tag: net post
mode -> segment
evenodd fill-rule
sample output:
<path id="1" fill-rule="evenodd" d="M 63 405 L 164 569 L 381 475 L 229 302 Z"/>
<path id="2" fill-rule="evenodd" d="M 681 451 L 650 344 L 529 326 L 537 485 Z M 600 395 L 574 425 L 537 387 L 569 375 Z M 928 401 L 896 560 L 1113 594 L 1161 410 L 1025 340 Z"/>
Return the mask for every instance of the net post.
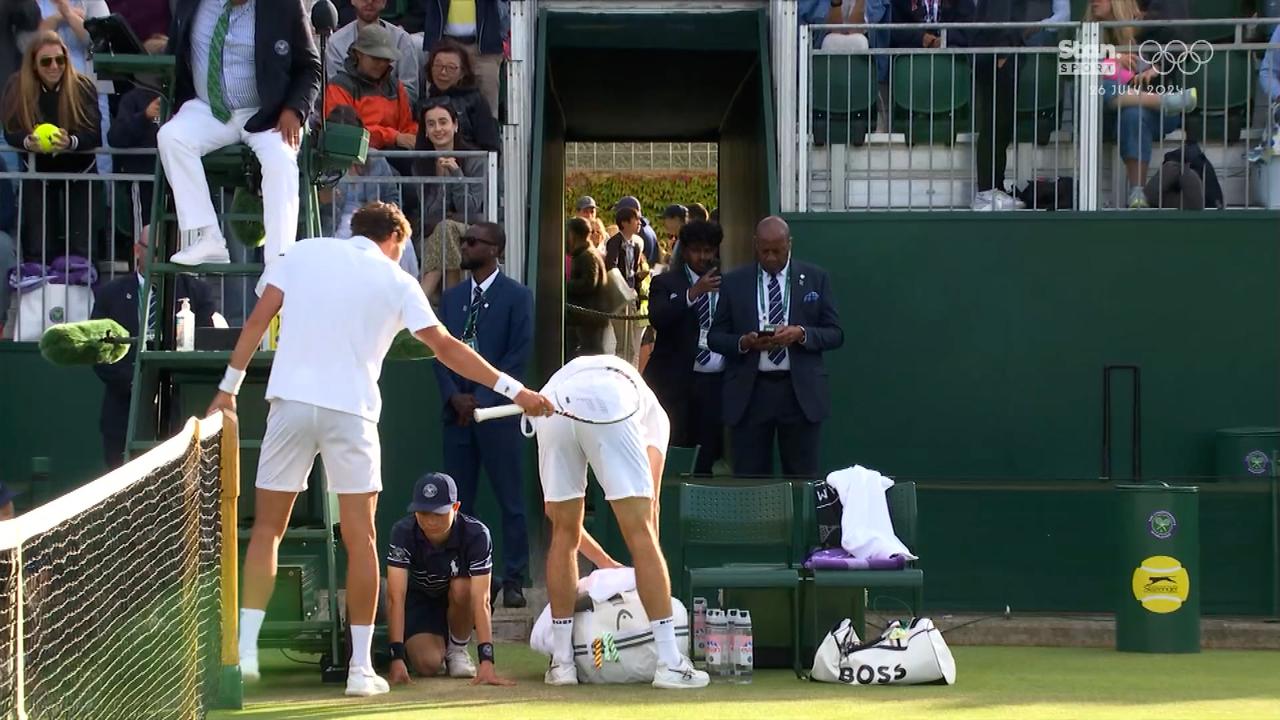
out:
<path id="1" fill-rule="evenodd" d="M 240 480 L 240 454 L 237 417 L 232 413 L 223 410 L 220 459 L 221 572 L 221 667 L 216 705 L 217 709 L 241 709 L 243 705 L 243 685 L 239 664 L 238 643 L 238 503 Z"/>

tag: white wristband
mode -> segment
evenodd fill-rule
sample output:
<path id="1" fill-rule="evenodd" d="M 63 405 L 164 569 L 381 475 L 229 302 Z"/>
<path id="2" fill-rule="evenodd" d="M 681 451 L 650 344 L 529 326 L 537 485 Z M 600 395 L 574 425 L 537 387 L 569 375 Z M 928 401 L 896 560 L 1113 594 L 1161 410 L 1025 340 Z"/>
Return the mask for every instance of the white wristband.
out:
<path id="1" fill-rule="evenodd" d="M 508 375 L 500 372 L 498 376 L 498 379 L 492 389 L 496 392 L 512 400 L 514 400 L 521 391 L 525 389 L 521 383 Z"/>
<path id="2" fill-rule="evenodd" d="M 241 387 L 246 376 L 246 371 L 236 369 L 228 365 L 223 378 L 218 386 L 219 390 L 234 396 L 237 395 Z"/>

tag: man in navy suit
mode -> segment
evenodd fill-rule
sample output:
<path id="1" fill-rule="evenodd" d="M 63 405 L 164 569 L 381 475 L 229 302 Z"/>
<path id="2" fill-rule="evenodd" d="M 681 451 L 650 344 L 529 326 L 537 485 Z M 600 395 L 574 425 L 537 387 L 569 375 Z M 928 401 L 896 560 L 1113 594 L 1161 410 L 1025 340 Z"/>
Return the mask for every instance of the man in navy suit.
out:
<path id="1" fill-rule="evenodd" d="M 159 297 L 154 293 L 143 294 L 148 237 L 148 229 L 144 227 L 133 245 L 137 272 L 119 277 L 97 289 L 92 314 L 93 319 L 110 318 L 121 324 L 133 338 L 138 336 L 140 306 L 144 300 L 154 303 L 151 308 L 153 323 L 168 322 L 177 312 L 177 307 L 161 312 L 159 306 Z M 100 415 L 100 430 L 103 440 L 104 460 L 108 468 L 119 467 L 123 462 L 128 425 L 136 345 L 122 360 L 113 364 L 95 365 L 94 370 L 105 386 Z M 198 326 L 212 326 L 212 316 L 215 310 L 210 287 L 195 277 L 186 274 L 177 276 L 174 299 L 188 298 Z M 146 339 L 150 340 L 154 335 L 154 324 Z"/>
<path id="2" fill-rule="evenodd" d="M 780 449 L 781 469 L 785 476 L 817 477 L 821 423 L 829 414 L 829 397 L 823 352 L 841 347 L 844 338 L 827 275 L 819 266 L 792 259 L 790 229 L 782 218 L 771 216 L 761 221 L 755 229 L 755 263 L 724 275 L 709 337 L 709 349 L 726 357 L 724 384 L 724 420 L 731 428 L 733 472 L 743 476 L 771 476 L 775 436 Z"/>
<path id="3" fill-rule="evenodd" d="M 171 258 L 174 263 L 189 265 L 230 262 L 201 161 L 203 155 L 236 143 L 247 144 L 261 164 L 265 235 L 264 261 L 269 265 L 295 242 L 300 208 L 298 155 L 303 129 L 321 88 L 321 63 L 302 0 L 178 0 L 169 47 L 176 60 L 176 114 L 158 131 L 157 148 L 172 191 L 184 247 Z"/>
<path id="4" fill-rule="evenodd" d="M 682 226 L 677 238 L 682 262 L 674 263 L 669 271 L 654 276 L 650 288 L 649 319 L 657 334 L 654 346 L 644 371 L 644 377 L 671 420 L 671 444 L 682 447 L 700 447 L 693 472 L 700 475 L 710 474 L 714 463 L 723 455 L 722 381 L 726 358 L 708 348 L 708 340 L 712 317 L 717 306 L 721 279 L 717 264 L 723 232 L 720 226 L 704 221 L 696 221 Z"/>
<path id="5" fill-rule="evenodd" d="M 501 586 L 504 607 L 525 607 L 522 585 L 528 568 L 529 550 L 524 502 L 523 463 L 524 448 L 519 416 L 474 423 L 473 410 L 510 403 L 504 396 L 471 382 L 436 362 L 434 366 L 443 402 L 443 454 L 445 470 L 457 483 L 462 511 L 475 516 L 480 467 L 482 463 L 501 509 L 504 570 Z M 501 226 L 483 221 L 470 227 L 461 238 L 461 268 L 471 272 L 471 281 L 460 283 L 445 291 L 440 302 L 439 318 L 452 335 L 462 340 L 502 372 L 521 380 L 533 346 L 532 295 L 529 289 L 498 271 L 498 260 L 505 248 L 506 236 Z"/>

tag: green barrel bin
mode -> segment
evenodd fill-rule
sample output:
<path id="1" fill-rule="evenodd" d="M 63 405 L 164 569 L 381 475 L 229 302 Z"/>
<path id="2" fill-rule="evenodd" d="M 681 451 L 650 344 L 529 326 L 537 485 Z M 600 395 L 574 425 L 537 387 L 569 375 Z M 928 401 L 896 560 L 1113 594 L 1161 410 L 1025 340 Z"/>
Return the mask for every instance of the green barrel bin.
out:
<path id="1" fill-rule="evenodd" d="M 1221 477 L 1241 477 L 1264 478 L 1272 476 L 1274 471 L 1273 465 L 1280 456 L 1280 428 L 1272 427 L 1242 427 L 1217 430 L 1216 439 L 1216 451 L 1215 474 Z"/>
<path id="2" fill-rule="evenodd" d="M 1116 608 L 1116 649 L 1125 652 L 1168 653 L 1195 653 L 1200 651 L 1200 553 L 1198 487 L 1156 485 L 1120 485 L 1117 489 L 1120 512 L 1117 525 L 1119 532 L 1118 602 Z"/>

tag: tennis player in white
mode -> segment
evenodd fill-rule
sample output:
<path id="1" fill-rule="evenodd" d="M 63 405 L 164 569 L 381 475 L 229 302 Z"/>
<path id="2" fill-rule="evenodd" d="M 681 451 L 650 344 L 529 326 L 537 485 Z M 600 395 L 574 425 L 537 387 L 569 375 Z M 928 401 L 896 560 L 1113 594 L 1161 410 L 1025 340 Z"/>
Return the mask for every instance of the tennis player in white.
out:
<path id="1" fill-rule="evenodd" d="M 298 243 L 264 273 L 265 289 L 243 329 L 211 409 L 235 410 L 235 398 L 251 359 L 272 319 L 280 312 L 282 319 L 278 344 L 266 392 L 270 407 L 256 481 L 254 524 L 244 563 L 239 647 L 242 676 L 247 680 L 259 679 L 257 639 L 275 582 L 278 549 L 298 493 L 304 490 L 317 453 L 323 458 L 328 490 L 338 494 L 342 537 L 348 556 L 346 600 L 353 644 L 346 695 L 366 696 L 389 692 L 388 683 L 374 673 L 370 653 L 380 579 L 374 521 L 377 498 L 381 488 L 380 448 L 377 426 L 382 402 L 377 382 L 385 355 L 402 327 L 433 350 L 437 360 L 461 375 L 505 395 L 528 414 L 540 416 L 551 412 L 550 402 L 496 369 L 440 326 L 419 284 L 397 265 L 410 234 L 410 225 L 396 205 L 374 202 L 358 210 L 351 219 L 352 239 L 315 238 Z"/>
<path id="2" fill-rule="evenodd" d="M 557 384 L 587 368 L 613 367 L 631 378 L 639 395 L 639 410 L 629 418 L 614 424 L 592 425 L 558 415 L 536 421 L 539 467 L 546 512 L 553 529 L 546 567 L 547 583 L 552 616 L 554 653 L 544 681 L 551 685 L 570 685 L 578 682 L 572 642 L 573 614 L 577 585 L 577 555 L 583 536 L 584 503 L 588 463 L 605 492 L 634 562 L 638 594 L 651 622 L 658 657 L 653 686 L 666 689 L 704 688 L 710 680 L 707 673 L 696 670 L 678 646 L 672 612 L 670 579 L 657 536 L 656 488 L 665 460 L 670 430 L 670 422 L 658 401 L 634 367 L 613 355 L 600 355 L 575 358 L 551 377 L 542 393 L 554 397 Z"/>

